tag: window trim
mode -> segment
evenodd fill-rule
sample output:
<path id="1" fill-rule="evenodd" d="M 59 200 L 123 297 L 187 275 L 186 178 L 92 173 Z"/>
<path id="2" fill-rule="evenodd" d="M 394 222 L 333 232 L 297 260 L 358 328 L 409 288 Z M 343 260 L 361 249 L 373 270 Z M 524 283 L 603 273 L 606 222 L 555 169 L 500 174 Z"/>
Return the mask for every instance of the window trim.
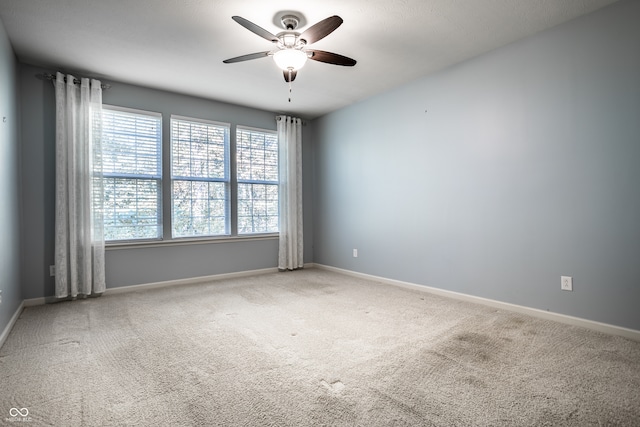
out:
<path id="1" fill-rule="evenodd" d="M 119 111 L 134 114 L 145 116 L 153 116 L 162 119 L 163 116 L 161 112 L 146 110 L 131 108 L 108 104 L 102 104 L 102 109 L 106 109 Z"/>
<path id="2" fill-rule="evenodd" d="M 233 243 L 249 241 L 274 240 L 279 238 L 279 233 L 262 233 L 248 234 L 236 236 L 226 236 L 214 237 L 208 236 L 197 238 L 158 239 L 152 240 L 149 239 L 137 241 L 132 240 L 124 241 L 116 241 L 106 242 L 105 246 L 106 250 L 130 249 L 137 248 L 159 247 L 172 246 L 183 246 L 209 244 L 229 243 Z"/>
<path id="3" fill-rule="evenodd" d="M 231 147 L 232 143 L 231 136 L 231 131 L 232 127 L 230 123 L 216 121 L 173 114 L 169 116 L 169 134 L 168 138 L 169 164 L 168 178 L 169 186 L 169 220 L 170 224 L 168 232 L 169 236 L 164 241 L 170 241 L 186 239 L 193 240 L 223 238 L 233 236 L 232 206 L 232 201 L 235 196 L 232 187 L 233 177 L 231 173 Z M 228 199 L 225 204 L 225 225 L 226 233 L 220 234 L 197 236 L 174 236 L 174 213 L 173 184 L 175 180 L 181 181 L 200 182 L 218 182 L 226 184 Z M 225 129 L 224 162 L 225 168 L 224 178 L 200 178 L 188 176 L 174 176 L 173 167 L 173 139 L 174 121 L 200 124 L 221 127 Z"/>
<path id="4" fill-rule="evenodd" d="M 238 210 L 237 206 L 238 198 L 238 184 L 245 184 L 270 185 L 276 185 L 278 188 L 278 194 L 280 189 L 279 174 L 279 165 L 278 168 L 278 180 L 276 181 L 257 180 L 239 179 L 237 175 L 238 171 L 237 163 L 234 163 L 234 175 L 235 195 L 234 199 L 236 204 L 235 220 L 236 234 L 238 236 L 243 236 L 275 235 L 279 236 L 280 231 L 247 233 L 240 233 L 238 229 Z M 277 154 L 278 160 L 278 166 L 280 163 L 280 143 L 277 130 L 273 130 L 247 126 L 241 125 L 235 125 L 235 138 L 234 145 L 235 155 L 237 158 L 238 140 L 238 131 L 246 130 L 245 131 L 268 134 L 275 136 L 278 144 Z M 280 212 L 278 208 L 278 221 L 280 217 Z"/>

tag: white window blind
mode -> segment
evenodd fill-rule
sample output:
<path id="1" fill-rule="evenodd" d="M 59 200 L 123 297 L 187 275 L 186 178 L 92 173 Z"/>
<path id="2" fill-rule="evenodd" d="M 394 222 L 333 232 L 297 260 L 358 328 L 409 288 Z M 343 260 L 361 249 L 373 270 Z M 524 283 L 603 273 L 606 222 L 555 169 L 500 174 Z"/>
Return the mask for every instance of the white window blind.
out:
<path id="1" fill-rule="evenodd" d="M 172 185 L 172 237 L 186 237 L 228 235 L 229 231 L 229 125 L 219 123 L 172 116 L 171 123 Z"/>
<path id="2" fill-rule="evenodd" d="M 157 239 L 162 237 L 161 192 L 161 163 L 162 144 L 161 129 L 161 114 L 107 106 L 103 106 L 103 158 L 105 240 Z"/>
<path id="3" fill-rule="evenodd" d="M 236 131 L 236 153 L 238 194 L 237 198 L 238 212 L 238 234 L 266 233 L 277 232 L 279 227 L 278 220 L 278 140 L 276 132 L 238 127 Z"/>

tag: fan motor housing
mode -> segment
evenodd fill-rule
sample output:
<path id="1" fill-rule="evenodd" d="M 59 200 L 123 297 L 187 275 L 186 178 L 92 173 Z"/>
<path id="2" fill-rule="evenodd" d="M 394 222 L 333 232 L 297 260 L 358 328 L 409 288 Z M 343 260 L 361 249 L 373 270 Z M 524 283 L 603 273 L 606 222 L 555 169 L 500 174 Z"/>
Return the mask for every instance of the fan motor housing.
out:
<path id="1" fill-rule="evenodd" d="M 300 20 L 297 16 L 293 15 L 285 15 L 281 17 L 281 22 L 285 30 L 295 30 L 299 24 Z"/>

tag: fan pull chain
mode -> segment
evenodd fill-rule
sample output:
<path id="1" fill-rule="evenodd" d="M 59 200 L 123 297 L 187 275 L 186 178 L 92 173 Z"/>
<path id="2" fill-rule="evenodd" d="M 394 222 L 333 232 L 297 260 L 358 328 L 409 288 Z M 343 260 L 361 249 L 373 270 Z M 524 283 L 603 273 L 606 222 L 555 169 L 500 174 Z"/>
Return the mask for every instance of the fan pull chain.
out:
<path id="1" fill-rule="evenodd" d="M 289 77 L 288 81 L 289 85 L 289 96 L 288 100 L 289 104 L 291 102 L 292 84 L 292 78 L 291 80 L 292 74 L 292 70 L 293 69 L 289 68 Z"/>

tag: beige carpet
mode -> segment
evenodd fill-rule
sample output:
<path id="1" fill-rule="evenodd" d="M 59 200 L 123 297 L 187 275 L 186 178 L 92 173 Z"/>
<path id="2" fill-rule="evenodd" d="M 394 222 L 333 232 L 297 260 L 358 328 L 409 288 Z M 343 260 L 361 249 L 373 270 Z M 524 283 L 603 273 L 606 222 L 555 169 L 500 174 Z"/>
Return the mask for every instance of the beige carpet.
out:
<path id="1" fill-rule="evenodd" d="M 31 425 L 79 426 L 109 425 L 336 426 L 445 426 L 640 425 L 640 343 L 575 327 L 318 270 L 302 271 L 105 296 L 101 298 L 26 308 L 0 352 L 0 423 L 12 424 L 11 408 L 27 408 Z"/>

